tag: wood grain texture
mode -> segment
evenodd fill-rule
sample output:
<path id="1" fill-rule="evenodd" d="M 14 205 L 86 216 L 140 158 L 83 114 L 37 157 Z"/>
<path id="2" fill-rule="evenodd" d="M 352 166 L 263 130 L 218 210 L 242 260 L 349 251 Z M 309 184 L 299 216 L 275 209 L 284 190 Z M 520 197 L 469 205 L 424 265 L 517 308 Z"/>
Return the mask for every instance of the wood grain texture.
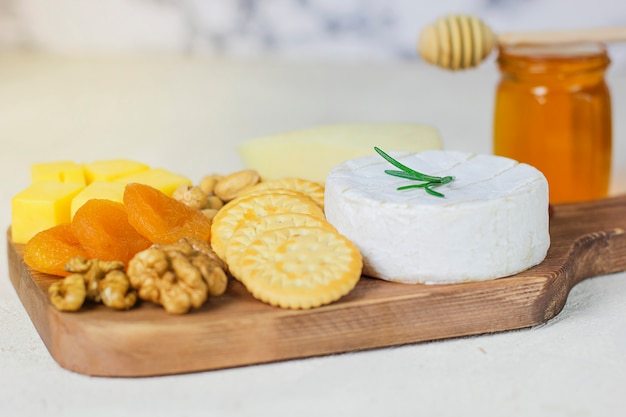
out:
<path id="1" fill-rule="evenodd" d="M 23 247 L 12 243 L 9 230 L 7 240 L 10 278 L 30 317 L 51 355 L 62 367 L 79 373 L 102 376 L 134 377 L 194 372 L 456 337 L 496 332 L 533 326 L 549 320 L 560 312 L 572 287 L 585 278 L 626 270 L 626 195 L 593 202 L 555 206 L 550 221 L 551 247 L 543 263 L 517 275 L 486 282 L 441 285 L 399 284 L 364 277 L 350 294 L 334 304 L 306 311 L 283 310 L 266 305 L 252 298 L 238 282 L 231 281 L 226 295 L 211 300 L 200 309 L 184 316 L 169 315 L 159 307 L 146 303 L 126 312 L 113 311 L 101 306 L 89 306 L 77 313 L 58 312 L 48 300 L 47 289 L 56 278 L 30 270 L 23 262 L 21 254 Z"/>

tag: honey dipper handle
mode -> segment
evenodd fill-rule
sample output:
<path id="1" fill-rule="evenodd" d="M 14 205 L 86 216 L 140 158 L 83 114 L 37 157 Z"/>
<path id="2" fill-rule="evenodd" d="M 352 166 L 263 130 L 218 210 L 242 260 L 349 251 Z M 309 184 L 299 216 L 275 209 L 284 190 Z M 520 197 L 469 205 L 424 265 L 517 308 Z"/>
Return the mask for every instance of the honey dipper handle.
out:
<path id="1" fill-rule="evenodd" d="M 497 35 L 497 43 L 502 44 L 542 43 L 563 43 L 586 42 L 598 42 L 605 43 L 622 42 L 626 41 L 626 27 L 614 27 L 610 28 L 601 28 L 593 29 L 538 32 L 503 33 Z"/>

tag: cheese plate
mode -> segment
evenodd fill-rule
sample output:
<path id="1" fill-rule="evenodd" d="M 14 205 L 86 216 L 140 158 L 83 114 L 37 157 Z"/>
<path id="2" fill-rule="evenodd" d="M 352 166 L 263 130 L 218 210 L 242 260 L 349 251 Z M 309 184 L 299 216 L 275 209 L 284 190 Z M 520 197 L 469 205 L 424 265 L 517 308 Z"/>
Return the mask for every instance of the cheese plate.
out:
<path id="1" fill-rule="evenodd" d="M 33 271 L 22 260 L 23 245 L 12 243 L 10 228 L 7 232 L 7 247 L 10 279 L 42 340 L 53 358 L 62 367 L 81 374 L 114 377 L 138 377 L 196 372 L 392 346 L 530 327 L 548 321 L 560 312 L 572 287 L 587 278 L 626 270 L 626 195 L 596 201 L 553 206 L 550 220 L 551 245 L 546 258 L 542 263 L 519 274 L 491 281 L 433 285 L 395 283 L 363 277 L 352 292 L 333 304 L 309 310 L 289 310 L 273 307 L 256 300 L 237 282 L 232 279 L 225 295 L 212 299 L 201 308 L 185 315 L 170 315 L 158 306 L 146 302 L 128 311 L 113 311 L 101 305 L 90 305 L 75 313 L 60 312 L 48 301 L 47 288 L 58 278 Z"/>

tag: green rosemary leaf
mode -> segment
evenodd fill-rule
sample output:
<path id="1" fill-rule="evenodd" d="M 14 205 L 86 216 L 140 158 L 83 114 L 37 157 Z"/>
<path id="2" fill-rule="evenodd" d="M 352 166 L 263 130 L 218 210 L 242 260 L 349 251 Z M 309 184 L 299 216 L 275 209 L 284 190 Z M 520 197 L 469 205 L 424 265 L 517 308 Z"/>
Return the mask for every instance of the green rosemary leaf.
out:
<path id="1" fill-rule="evenodd" d="M 374 150 L 381 156 L 390 163 L 405 172 L 411 175 L 410 177 L 406 176 L 405 178 L 416 180 L 425 181 L 436 181 L 441 178 L 427 175 L 414 170 L 396 160 L 386 153 L 379 148 L 375 147 L 374 146 Z M 390 174 L 391 175 L 399 176 L 400 175 Z M 397 171 L 391 171 L 394 172 L 399 172 Z"/>
<path id="2" fill-rule="evenodd" d="M 383 171 L 389 175 L 407 179 L 414 180 L 415 180 L 415 176 L 413 174 L 403 171 L 387 170 Z"/>
<path id="3" fill-rule="evenodd" d="M 431 183 L 423 183 L 419 184 L 415 184 L 403 186 L 398 187 L 397 190 L 403 190 L 417 188 L 427 188 L 427 186 Z"/>
<path id="4" fill-rule="evenodd" d="M 445 195 L 432 189 L 434 188 L 449 183 L 455 180 L 454 176 L 437 177 L 424 174 L 414 170 L 404 165 L 377 147 L 374 147 L 374 150 L 387 161 L 396 167 L 400 169 L 400 171 L 394 170 L 385 170 L 384 172 L 389 175 L 415 181 L 424 181 L 421 183 L 398 187 L 397 190 L 403 190 L 415 188 L 424 188 L 427 193 L 433 196 L 443 198 Z"/>
<path id="5" fill-rule="evenodd" d="M 446 196 L 445 195 L 434 190 L 433 191 L 433 187 L 438 186 L 443 184 L 435 184 L 429 183 L 431 184 L 427 184 L 425 187 L 426 192 L 431 195 L 442 198 Z"/>

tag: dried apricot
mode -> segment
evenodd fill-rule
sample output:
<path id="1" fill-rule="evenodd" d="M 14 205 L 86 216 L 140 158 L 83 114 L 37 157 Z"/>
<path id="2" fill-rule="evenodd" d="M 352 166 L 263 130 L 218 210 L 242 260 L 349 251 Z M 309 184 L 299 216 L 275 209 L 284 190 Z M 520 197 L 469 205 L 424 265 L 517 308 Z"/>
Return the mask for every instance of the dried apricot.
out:
<path id="1" fill-rule="evenodd" d="M 131 183 L 126 186 L 123 198 L 124 204 L 128 212 L 128 219 L 130 223 L 136 230 L 154 243 L 172 244 L 184 237 L 192 237 L 206 241 L 210 239 L 211 220 L 199 211 L 191 208 L 148 185 L 136 183 Z"/>
<path id="2" fill-rule="evenodd" d="M 24 262 L 33 269 L 40 272 L 54 275 L 65 276 L 70 275 L 64 268 L 66 263 L 72 258 L 77 256 L 86 257 L 87 254 L 72 231 L 70 223 L 63 223 L 44 230 L 34 235 L 25 245 L 23 253 Z"/>
<path id="3" fill-rule="evenodd" d="M 135 229 L 129 222 L 126 207 L 121 203 L 103 199 L 91 199 L 77 210 L 71 222 L 72 231 L 90 257 L 108 261 L 118 260 L 126 264 L 135 254 L 148 248 L 152 243 Z"/>

